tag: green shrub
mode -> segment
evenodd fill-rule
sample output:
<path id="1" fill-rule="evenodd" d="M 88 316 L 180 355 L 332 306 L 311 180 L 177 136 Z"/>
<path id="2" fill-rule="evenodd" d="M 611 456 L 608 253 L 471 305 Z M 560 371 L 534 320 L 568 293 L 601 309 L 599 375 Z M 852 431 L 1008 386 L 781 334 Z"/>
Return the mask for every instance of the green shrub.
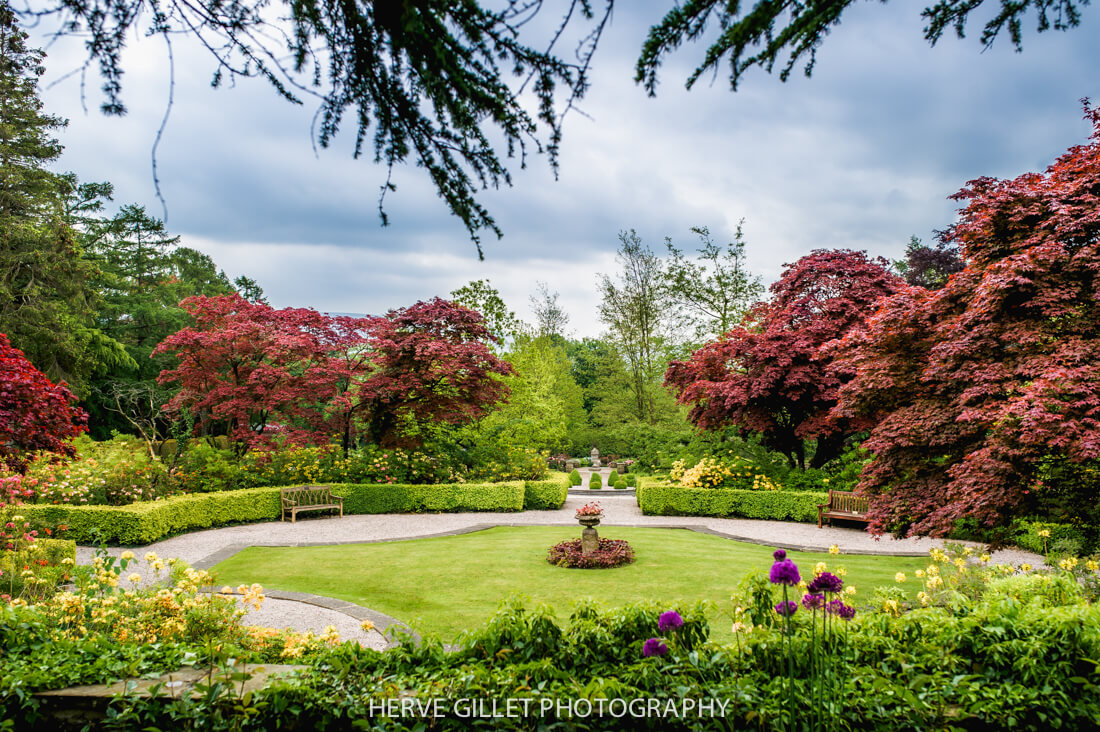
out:
<path id="1" fill-rule="evenodd" d="M 625 483 L 626 487 L 632 488 L 636 486 L 637 478 L 635 474 L 631 473 L 625 477 Z"/>
<path id="2" fill-rule="evenodd" d="M 583 483 L 579 472 L 577 469 L 573 469 L 569 476 L 569 486 L 579 486 Z"/>
<path id="3" fill-rule="evenodd" d="M 817 522 L 817 504 L 827 502 L 828 493 L 783 491 L 761 491 L 713 488 L 688 488 L 640 480 L 637 492 L 639 506 L 645 515 L 675 515 L 729 517 L 806 522 Z"/>
<path id="4" fill-rule="evenodd" d="M 603 485 L 601 475 L 597 472 L 593 472 L 590 477 L 589 482 L 589 489 L 602 489 Z"/>
<path id="5" fill-rule="evenodd" d="M 612 488 L 616 487 L 617 484 L 621 477 L 617 471 L 613 469 L 608 478 L 607 485 Z"/>
<path id="6" fill-rule="evenodd" d="M 274 521 L 281 517 L 280 487 L 262 487 L 238 490 L 180 496 L 153 502 L 138 503 L 120 507 L 23 504 L 18 509 L 28 520 L 48 525 L 67 525 L 69 529 L 67 536 L 81 543 L 93 542 L 101 538 L 107 542 L 128 545 L 144 545 L 174 534 L 236 523 Z M 344 497 L 344 514 L 410 513 L 421 512 L 476 511 L 510 512 L 523 510 L 525 488 L 521 481 L 491 484 L 398 485 L 366 484 L 333 485 L 333 492 Z"/>
<path id="7" fill-rule="evenodd" d="M 1014 543 L 1021 548 L 1040 554 L 1054 553 L 1077 556 L 1087 550 L 1090 543 L 1082 530 L 1072 525 L 1020 520 L 1015 525 Z M 1043 537 L 1038 534 L 1042 531 L 1050 532 L 1048 537 Z"/>
<path id="8" fill-rule="evenodd" d="M 541 481 L 525 481 L 524 499 L 523 506 L 524 510 L 556 510 L 562 507 L 567 497 L 570 484 L 568 475 L 558 473 L 549 479 Z"/>

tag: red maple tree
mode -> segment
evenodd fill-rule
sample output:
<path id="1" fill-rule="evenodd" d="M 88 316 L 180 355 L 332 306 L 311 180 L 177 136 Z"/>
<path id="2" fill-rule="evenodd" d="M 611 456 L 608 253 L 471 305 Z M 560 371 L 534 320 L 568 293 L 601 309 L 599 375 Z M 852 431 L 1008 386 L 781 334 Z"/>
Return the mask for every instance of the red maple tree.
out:
<path id="1" fill-rule="evenodd" d="M 189 409 L 200 433 L 224 431 L 244 449 L 271 444 L 274 437 L 282 443 L 325 445 L 337 437 L 345 451 L 354 443 L 359 425 L 365 425 L 370 440 L 383 445 L 419 445 L 419 426 L 431 422 L 459 424 L 482 416 L 507 395 L 507 387 L 491 375 L 511 374 L 511 367 L 491 353 L 483 341 L 490 338 L 479 313 L 438 298 L 388 313 L 385 317 L 357 318 L 325 315 L 311 309 L 287 308 L 280 310 L 233 295 L 189 298 L 181 303 L 195 323 L 165 339 L 153 353 L 174 353 L 180 364 L 158 376 L 162 384 L 179 383 L 180 390 L 169 403 L 169 410 Z"/>
<path id="2" fill-rule="evenodd" d="M 76 398 L 64 383 L 55 384 L 43 373 L 34 367 L 21 351 L 13 347 L 5 334 L 0 333 L 0 465 L 20 473 L 25 469 L 29 457 L 36 451 L 46 451 L 72 456 L 76 451 L 68 440 L 86 430 L 87 414 L 75 404 Z"/>
<path id="3" fill-rule="evenodd" d="M 333 319 L 314 310 L 299 308 L 275 309 L 263 302 L 249 302 L 236 293 L 216 297 L 196 296 L 180 302 L 195 323 L 164 339 L 152 354 L 174 353 L 180 362 L 175 368 L 163 370 L 157 379 L 163 384 L 178 383 L 181 389 L 168 404 L 168 410 L 188 409 L 196 419 L 196 428 L 202 435 L 223 430 L 244 449 L 265 444 L 275 437 L 293 444 L 325 444 L 332 433 L 326 422 L 326 409 L 336 396 L 342 381 L 349 379 L 349 363 L 331 354 L 364 346 L 369 319 Z"/>
<path id="4" fill-rule="evenodd" d="M 438 297 L 393 311 L 372 323 L 370 340 L 373 370 L 358 388 L 356 396 L 365 420 L 368 438 L 374 443 L 386 446 L 420 444 L 420 427 L 430 423 L 465 424 L 486 415 L 508 396 L 508 387 L 496 377 L 515 373 L 511 365 L 494 355 L 485 342 L 495 340 L 476 311 Z"/>
<path id="5" fill-rule="evenodd" d="M 1053 488 L 1040 483 L 1040 466 L 1051 458 L 1079 464 L 1100 459 L 1100 111 L 1085 108 L 1094 128 L 1090 144 L 1073 147 L 1043 173 L 1027 173 L 1012 180 L 976 179 L 953 197 L 968 202 L 944 239 L 960 246 L 967 266 L 937 292 L 909 287 L 884 302 L 863 331 L 849 333 L 838 358 L 855 377 L 841 388 L 836 416 L 873 420 L 875 425 L 864 445 L 874 454 L 858 489 L 871 496 L 872 531 L 940 536 L 949 533 L 961 519 L 971 519 L 986 527 L 1004 525 Z M 1069 490 L 1092 490 L 1082 503 L 1097 507 L 1096 481 Z"/>
<path id="6" fill-rule="evenodd" d="M 771 286 L 772 300 L 753 307 L 743 324 L 695 352 L 688 361 L 670 363 L 664 383 L 676 389 L 679 402 L 692 405 L 688 418 L 703 430 L 735 425 L 742 433 L 758 432 L 767 446 L 788 456 L 792 465 L 805 467 L 805 440 L 813 438 L 818 442 L 810 465 L 817 468 L 840 454 L 847 438 L 870 424 L 858 416 L 832 414 L 839 387 L 850 375 L 835 365 L 833 355 L 825 354 L 821 346 L 846 334 L 869 314 L 881 298 L 898 290 L 905 284 L 886 269 L 886 260 L 870 260 L 865 253 L 848 250 L 817 250 L 787 266 L 780 280 Z"/>

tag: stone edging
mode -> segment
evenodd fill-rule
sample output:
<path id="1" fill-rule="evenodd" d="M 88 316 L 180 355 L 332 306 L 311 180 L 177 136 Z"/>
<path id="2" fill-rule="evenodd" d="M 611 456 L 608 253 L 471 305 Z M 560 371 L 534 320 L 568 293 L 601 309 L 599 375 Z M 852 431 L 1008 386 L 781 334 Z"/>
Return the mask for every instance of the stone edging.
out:
<path id="1" fill-rule="evenodd" d="M 374 627 L 386 640 L 385 651 L 401 644 L 394 636 L 387 636 L 386 632 L 391 628 L 408 636 L 418 645 L 421 637 L 405 623 L 395 618 L 362 606 L 342 600 L 309 593 L 265 589 L 263 595 L 268 599 L 288 601 L 311 605 L 340 613 L 361 622 L 370 621 Z M 236 589 L 229 592 L 217 591 L 212 594 L 240 596 Z"/>

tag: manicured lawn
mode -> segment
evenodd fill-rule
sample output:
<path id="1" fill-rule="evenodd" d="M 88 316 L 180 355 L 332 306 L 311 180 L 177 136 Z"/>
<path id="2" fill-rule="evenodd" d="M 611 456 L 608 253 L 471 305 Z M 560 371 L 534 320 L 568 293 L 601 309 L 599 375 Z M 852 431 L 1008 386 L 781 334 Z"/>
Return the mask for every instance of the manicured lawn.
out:
<path id="1" fill-rule="evenodd" d="M 259 583 L 269 589 L 309 592 L 353 602 L 401 619 L 419 630 L 438 633 L 449 641 L 465 629 L 480 624 L 509 593 L 522 593 L 534 602 L 552 605 L 560 620 L 567 620 L 574 599 L 590 596 L 610 607 L 650 599 L 673 605 L 680 601 L 709 600 L 719 605 L 712 617 L 712 638 L 730 640 L 730 593 L 750 568 L 766 571 L 772 563 L 771 549 L 686 530 L 600 527 L 600 537 L 628 540 L 636 551 L 636 563 L 621 568 L 597 570 L 565 569 L 549 565 L 545 559 L 549 545 L 579 536 L 580 527 L 499 527 L 467 535 L 371 544 L 289 548 L 252 547 L 215 566 L 219 584 Z M 806 579 L 818 561 L 847 568 L 846 582 L 857 587 L 856 604 L 869 601 L 874 586 L 893 585 L 895 572 L 903 571 L 910 577 L 904 586 L 915 594 L 913 571 L 928 564 L 926 558 L 790 553 Z"/>

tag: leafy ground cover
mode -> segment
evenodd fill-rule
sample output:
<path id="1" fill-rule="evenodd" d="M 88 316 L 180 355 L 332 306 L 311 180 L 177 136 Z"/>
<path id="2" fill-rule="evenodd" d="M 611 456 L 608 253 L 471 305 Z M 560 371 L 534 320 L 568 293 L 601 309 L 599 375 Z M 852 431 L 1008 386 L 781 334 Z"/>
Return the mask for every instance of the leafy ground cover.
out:
<path id="1" fill-rule="evenodd" d="M 710 616 L 713 640 L 731 641 L 731 594 L 751 569 L 769 563 L 772 549 L 685 530 L 601 527 L 601 537 L 629 540 L 637 559 L 632 565 L 606 570 L 576 570 L 552 566 L 545 560 L 550 545 L 579 536 L 580 527 L 499 527 L 472 534 L 384 543 L 311 547 L 251 547 L 220 563 L 215 569 L 219 580 L 231 585 L 258 583 L 266 588 L 316 593 L 353 602 L 399 618 L 419 629 L 453 639 L 463 630 L 480 625 L 509 594 L 522 593 L 535 603 L 549 603 L 560 622 L 568 619 L 574 600 L 590 597 L 610 607 L 657 599 L 671 603 L 705 600 L 715 604 Z M 818 561 L 847 568 L 846 583 L 857 588 L 854 603 L 869 599 L 876 586 L 899 586 L 914 598 L 918 587 L 894 582 L 898 572 L 911 576 L 927 564 L 927 557 L 896 557 L 790 552 L 798 564 L 813 567 Z"/>

